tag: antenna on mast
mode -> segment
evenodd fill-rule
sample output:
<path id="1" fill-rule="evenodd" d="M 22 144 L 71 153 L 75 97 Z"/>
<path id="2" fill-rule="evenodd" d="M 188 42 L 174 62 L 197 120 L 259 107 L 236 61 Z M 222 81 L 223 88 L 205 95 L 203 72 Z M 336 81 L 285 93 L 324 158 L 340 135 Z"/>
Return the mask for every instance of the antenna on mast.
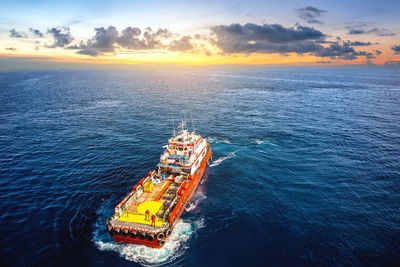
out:
<path id="1" fill-rule="evenodd" d="M 171 109 L 171 114 L 173 125 L 173 137 L 175 137 L 175 133 L 174 120 L 172 110 L 172 106 Z"/>

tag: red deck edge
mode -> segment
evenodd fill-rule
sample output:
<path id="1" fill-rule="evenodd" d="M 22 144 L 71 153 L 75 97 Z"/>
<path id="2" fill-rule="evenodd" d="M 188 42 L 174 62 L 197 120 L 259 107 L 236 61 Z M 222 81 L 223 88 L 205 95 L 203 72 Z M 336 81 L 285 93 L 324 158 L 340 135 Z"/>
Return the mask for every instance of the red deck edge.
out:
<path id="1" fill-rule="evenodd" d="M 207 163 L 211 156 L 211 148 L 207 140 L 209 149 L 207 154 L 197 174 L 196 173 L 192 180 L 191 186 L 187 188 L 173 210 L 170 215 L 170 229 L 172 230 L 182 214 L 187 204 L 190 200 L 196 190 L 199 183 L 204 173 Z M 115 242 L 130 244 L 134 244 L 143 245 L 154 248 L 160 248 L 164 245 L 159 245 L 156 237 L 152 242 L 146 239 L 142 240 L 138 238 L 131 238 L 129 235 L 125 236 L 119 234 L 113 236 Z M 167 236 L 164 240 L 165 241 L 167 240 Z M 143 181 L 144 177 L 139 183 Z"/>

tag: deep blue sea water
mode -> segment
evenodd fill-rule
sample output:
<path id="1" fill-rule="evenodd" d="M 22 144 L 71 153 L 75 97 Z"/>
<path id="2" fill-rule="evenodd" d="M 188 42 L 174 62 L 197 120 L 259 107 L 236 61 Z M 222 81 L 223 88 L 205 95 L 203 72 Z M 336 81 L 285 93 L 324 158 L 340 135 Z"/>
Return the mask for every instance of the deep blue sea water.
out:
<path id="1" fill-rule="evenodd" d="M 61 71 L 0 73 L 0 265 L 76 265 L 130 266 L 134 265 L 219 266 L 345 266 L 352 265 L 381 266 L 400 265 L 400 69 L 368 68 L 346 68 L 277 67 L 273 68 L 215 69 L 204 71 Z M 139 246 L 115 244 L 106 232 L 105 220 L 112 215 L 114 206 L 156 165 L 162 150 L 172 132 L 171 106 L 176 120 L 185 111 L 189 126 L 191 110 L 195 129 L 210 141 L 214 153 L 212 164 L 165 247 L 159 250 Z"/>

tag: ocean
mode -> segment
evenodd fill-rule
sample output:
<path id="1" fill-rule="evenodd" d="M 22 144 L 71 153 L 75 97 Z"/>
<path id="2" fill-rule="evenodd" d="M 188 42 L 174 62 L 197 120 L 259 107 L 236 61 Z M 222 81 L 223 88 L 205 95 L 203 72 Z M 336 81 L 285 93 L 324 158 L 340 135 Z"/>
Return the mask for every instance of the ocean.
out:
<path id="1" fill-rule="evenodd" d="M 137 265 L 156 266 L 400 266 L 400 69 L 372 67 L 266 67 L 220 68 L 203 70 L 141 71 L 51 71 L 0 73 L 0 265 L 5 266 L 133 266 Z M 210 142 L 213 153 L 213 159 L 201 183 L 165 246 L 159 250 L 140 246 L 116 244 L 106 231 L 105 222 L 113 213 L 113 209 L 158 162 L 163 147 L 172 133 L 171 113 L 176 121 L 186 118 L 189 130 L 193 128 Z"/>

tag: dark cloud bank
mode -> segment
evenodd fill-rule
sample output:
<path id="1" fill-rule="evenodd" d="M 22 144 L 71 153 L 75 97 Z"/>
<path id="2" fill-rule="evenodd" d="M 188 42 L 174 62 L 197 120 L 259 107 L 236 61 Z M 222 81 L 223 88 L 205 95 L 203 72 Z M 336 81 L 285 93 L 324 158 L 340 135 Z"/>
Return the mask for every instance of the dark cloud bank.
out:
<path id="1" fill-rule="evenodd" d="M 351 60 L 361 56 L 368 58 L 374 58 L 374 54 L 366 51 L 356 51 L 353 46 L 370 46 L 371 42 L 347 41 L 343 41 L 339 38 L 334 41 L 327 41 L 327 35 L 311 27 L 302 26 L 298 24 L 294 27 L 285 27 L 279 24 L 266 24 L 260 25 L 252 23 L 243 24 L 220 25 L 212 27 L 210 36 L 200 38 L 219 48 L 222 54 L 278 53 L 283 54 L 294 53 L 301 54 L 310 54 L 322 58 Z M 171 51 L 186 52 L 191 51 L 196 48 L 192 37 L 187 35 L 182 36 L 178 36 L 166 29 L 159 29 L 155 31 L 151 28 L 147 28 L 143 31 L 135 27 L 128 27 L 120 32 L 112 25 L 107 28 L 102 27 L 95 29 L 95 35 L 86 42 L 82 41 L 78 44 L 66 46 L 69 49 L 76 49 L 78 54 L 93 56 L 97 56 L 109 53 L 114 53 L 119 49 L 124 49 L 136 51 L 144 50 L 165 49 Z M 69 30 L 63 35 L 54 28 L 48 32 L 53 34 L 55 42 L 51 47 L 63 47 L 70 43 L 73 39 L 70 35 Z M 199 40 L 199 36 L 194 36 L 194 39 Z"/>
<path id="2" fill-rule="evenodd" d="M 216 26 L 211 29 L 216 36 L 215 44 L 225 53 L 229 54 L 240 53 L 282 53 L 280 54 L 293 53 L 302 54 L 309 53 L 318 57 L 324 57 L 332 59 L 340 59 L 351 60 L 361 56 L 368 58 L 373 58 L 373 54 L 365 51 L 357 51 L 351 46 L 361 46 L 370 45 L 370 43 L 354 42 L 337 40 L 335 41 L 326 41 L 327 36 L 314 28 L 302 26 L 298 24 L 294 27 L 285 27 L 279 24 L 268 24 L 260 25 L 249 23 L 243 25 L 239 24 L 223 25 Z M 321 44 L 329 44 L 324 46 Z"/>
<path id="3" fill-rule="evenodd" d="M 143 33 L 139 28 L 133 27 L 128 27 L 121 31 L 121 34 L 114 26 L 110 26 L 107 28 L 102 27 L 95 29 L 95 35 L 86 42 L 81 41 L 78 45 L 74 45 L 67 47 L 70 49 L 78 49 L 77 53 L 86 55 L 95 56 L 107 53 L 114 53 L 119 48 L 138 51 L 143 50 L 166 49 L 173 51 L 188 51 L 194 49 L 194 46 L 191 42 L 191 36 L 183 36 L 179 39 L 173 40 L 168 44 L 164 44 L 163 40 L 166 40 L 174 36 L 168 29 L 160 29 L 153 31 L 149 26 Z"/>
<path id="4" fill-rule="evenodd" d="M 395 45 L 390 48 L 394 51 L 394 54 L 400 54 L 400 45 Z"/>
<path id="5" fill-rule="evenodd" d="M 197 35 L 193 37 L 187 35 L 179 36 L 166 29 L 162 29 L 154 30 L 148 27 L 144 31 L 135 27 L 128 27 L 120 32 L 113 26 L 96 28 L 94 36 L 85 42 L 83 41 L 77 44 L 67 46 L 68 49 L 76 49 L 78 54 L 93 56 L 97 56 L 108 53 L 113 54 L 119 49 L 124 49 L 136 51 L 145 50 L 163 49 L 171 51 L 188 52 L 195 50 L 196 46 L 192 41 L 201 39 L 219 48 L 222 54 L 278 53 L 283 54 L 294 53 L 301 54 L 310 54 L 322 58 L 351 60 L 361 56 L 368 58 L 374 58 L 374 54 L 366 51 L 356 51 L 353 46 L 370 46 L 371 42 L 347 41 L 343 41 L 339 38 L 334 41 L 330 41 L 326 40 L 328 36 L 316 29 L 311 27 L 302 26 L 298 24 L 294 27 L 285 27 L 279 24 L 265 24 L 261 25 L 250 23 L 244 24 L 218 25 L 211 28 L 211 35 L 202 37 Z M 68 44 L 74 39 L 67 33 L 68 37 L 60 38 L 61 34 L 53 28 L 50 32 L 54 35 L 55 42 L 51 47 L 60 47 Z"/>
<path id="6" fill-rule="evenodd" d="M 74 50 L 79 54 L 93 56 L 112 54 L 122 50 L 135 51 L 164 50 L 182 52 L 205 51 L 206 55 L 211 55 L 204 45 L 206 43 L 219 49 L 221 54 L 241 54 L 262 53 L 266 54 L 277 53 L 284 55 L 295 53 L 300 55 L 307 54 L 322 58 L 322 63 L 328 63 L 336 59 L 352 60 L 361 57 L 370 59 L 381 54 L 379 50 L 371 52 L 360 50 L 356 51 L 354 47 L 367 47 L 378 43 L 343 40 L 339 37 L 335 39 L 314 28 L 297 24 L 292 27 L 286 27 L 280 24 L 260 24 L 249 23 L 243 24 L 218 25 L 211 27 L 209 34 L 181 35 L 173 33 L 167 29 L 160 29 L 154 30 L 149 27 L 143 30 L 136 27 L 128 27 L 120 31 L 114 26 L 95 28 L 93 37 L 85 41 L 73 43 L 74 39 L 68 27 L 56 27 L 47 30 L 47 35 L 52 36 L 53 44 L 43 44 L 48 48 L 62 48 Z M 325 11 L 309 6 L 297 10 L 303 19 L 308 19 L 308 23 L 321 23 L 315 20 Z M 25 38 L 26 34 L 18 32 L 14 28 L 10 32 L 10 37 Z M 367 31 L 377 34 L 389 34 L 388 30 L 375 28 Z M 30 27 L 30 31 L 36 37 L 43 37 L 43 33 Z M 400 46 L 396 45 L 392 47 L 396 54 L 400 52 Z M 35 44 L 39 47 L 39 41 Z"/>

